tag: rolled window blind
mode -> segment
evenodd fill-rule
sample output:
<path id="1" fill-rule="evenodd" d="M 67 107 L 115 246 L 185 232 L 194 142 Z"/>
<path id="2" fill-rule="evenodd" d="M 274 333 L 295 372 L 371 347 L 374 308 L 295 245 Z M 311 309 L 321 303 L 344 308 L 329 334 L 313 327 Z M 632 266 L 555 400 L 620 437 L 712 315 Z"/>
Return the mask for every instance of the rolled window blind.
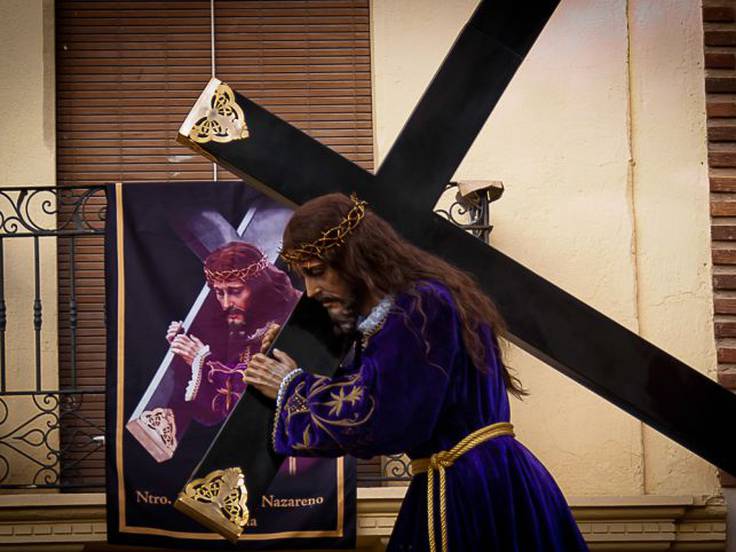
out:
<path id="1" fill-rule="evenodd" d="M 59 186 L 145 180 L 167 181 L 213 179 L 213 165 L 175 141 L 177 130 L 212 73 L 210 1 L 206 0 L 176 1 L 84 1 L 56 0 L 57 143 L 57 181 Z M 367 0 L 312 0 L 266 1 L 216 0 L 214 4 L 214 56 L 216 76 L 320 141 L 369 170 L 373 168 L 372 109 L 369 31 L 369 6 Z M 58 240 L 60 380 L 63 387 L 87 388 L 104 385 L 105 333 L 103 315 L 104 296 L 102 236 Z M 86 395 L 78 414 L 64 421 L 61 443 L 69 445 L 81 433 L 94 434 L 104 427 L 103 396 Z M 72 447 L 64 459 L 67 481 L 88 486 L 104 482 L 104 457 L 101 450 L 93 454 Z M 88 211 L 103 209 L 104 198 L 96 197 L 89 202 Z M 69 205 L 59 204 L 60 221 L 73 216 Z M 76 323 L 69 314 L 72 293 L 76 299 Z M 231 179 L 235 176 L 220 170 L 218 179 Z M 71 325 L 76 325 L 76 343 L 72 341 Z M 72 246 L 74 250 L 74 271 L 71 266 Z"/>

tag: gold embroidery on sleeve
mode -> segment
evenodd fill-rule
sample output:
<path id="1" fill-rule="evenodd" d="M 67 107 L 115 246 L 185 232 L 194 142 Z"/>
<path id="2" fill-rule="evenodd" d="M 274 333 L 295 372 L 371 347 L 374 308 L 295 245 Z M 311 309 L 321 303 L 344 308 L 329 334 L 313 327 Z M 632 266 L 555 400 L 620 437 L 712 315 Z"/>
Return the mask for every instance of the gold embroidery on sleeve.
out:
<path id="1" fill-rule="evenodd" d="M 309 426 L 306 426 L 303 432 L 302 437 L 302 442 L 295 444 L 293 448 L 297 450 L 309 449 L 311 444 L 309 430 Z"/>
<path id="2" fill-rule="evenodd" d="M 320 376 L 307 391 L 306 382 L 302 381 L 294 389 L 284 406 L 286 414 L 285 426 L 288 427 L 293 416 L 303 414 L 308 414 L 312 423 L 306 427 L 301 437 L 301 442 L 294 444 L 293 448 L 297 450 L 310 448 L 312 441 L 310 434 L 310 425 L 327 433 L 332 439 L 337 440 L 333 432 L 338 428 L 345 429 L 361 426 L 371 418 L 375 409 L 375 401 L 373 397 L 365 393 L 365 388 L 359 384 L 360 372 L 340 381 L 333 381 L 327 377 Z M 350 415 L 342 416 L 343 410 L 346 405 L 354 406 L 362 400 L 368 401 L 368 407 L 366 413 L 354 412 Z M 325 415 L 319 414 L 320 407 L 327 408 L 329 412 Z M 319 397 L 328 396 L 328 400 L 319 400 Z"/>
<path id="3" fill-rule="evenodd" d="M 303 381 L 298 383 L 293 392 L 284 404 L 283 408 L 287 415 L 286 422 L 288 424 L 292 416 L 299 414 L 308 413 L 309 410 L 307 405 L 306 398 L 303 393 L 306 383 Z"/>
<path id="4" fill-rule="evenodd" d="M 328 401 L 324 404 L 331 406 L 329 413 L 330 416 L 340 416 L 344 404 L 347 403 L 353 405 L 361 399 L 363 395 L 363 387 L 353 387 L 346 396 L 344 387 L 341 387 L 337 393 L 334 392 L 330 393 L 331 401 Z"/>

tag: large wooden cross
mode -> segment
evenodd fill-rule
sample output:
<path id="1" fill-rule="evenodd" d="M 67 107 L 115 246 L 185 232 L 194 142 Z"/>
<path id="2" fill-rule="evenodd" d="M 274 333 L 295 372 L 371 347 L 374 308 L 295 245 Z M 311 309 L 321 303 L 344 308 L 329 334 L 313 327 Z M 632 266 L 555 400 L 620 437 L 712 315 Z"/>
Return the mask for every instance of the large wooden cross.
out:
<path id="1" fill-rule="evenodd" d="M 736 474 L 736 443 L 721 432 L 722 421 L 736 418 L 736 397 L 706 377 L 483 242 L 471 236 L 432 212 L 433 206 L 555 8 L 559 0 L 524 2 L 513 0 L 483 0 L 465 26 L 376 174 L 372 175 L 213 78 L 180 130 L 179 139 L 268 193 L 296 205 L 328 192 L 355 192 L 410 241 L 474 274 L 505 317 L 513 343 L 722 469 Z M 217 439 L 231 438 L 228 428 L 256 397 L 245 396 Z M 205 459 L 199 469 L 202 474 L 217 463 Z M 221 459 L 215 442 L 209 456 Z"/>

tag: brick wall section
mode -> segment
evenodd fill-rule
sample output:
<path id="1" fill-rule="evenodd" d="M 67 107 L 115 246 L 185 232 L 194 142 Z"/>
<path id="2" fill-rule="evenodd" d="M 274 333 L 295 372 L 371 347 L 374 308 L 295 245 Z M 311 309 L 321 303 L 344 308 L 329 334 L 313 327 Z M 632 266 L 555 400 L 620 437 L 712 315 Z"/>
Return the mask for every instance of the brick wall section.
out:
<path id="1" fill-rule="evenodd" d="M 714 304 L 715 317 L 714 321 L 718 360 L 718 381 L 727 388 L 736 392 L 736 0 L 704 0 L 703 11 L 705 54 L 705 81 L 707 110 L 709 168 L 711 199 L 712 243 Z M 736 477 L 722 472 L 721 479 L 723 486 L 736 487 Z"/>

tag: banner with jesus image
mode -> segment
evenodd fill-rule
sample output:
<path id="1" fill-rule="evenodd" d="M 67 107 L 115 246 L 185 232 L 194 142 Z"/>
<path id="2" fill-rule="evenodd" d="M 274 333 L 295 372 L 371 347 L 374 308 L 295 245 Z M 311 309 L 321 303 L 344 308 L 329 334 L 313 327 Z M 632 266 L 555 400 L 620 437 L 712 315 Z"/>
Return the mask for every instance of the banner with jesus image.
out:
<path id="1" fill-rule="evenodd" d="M 232 548 L 222 537 L 198 525 L 172 505 L 246 389 L 243 377 L 251 357 L 260 350 L 265 337 L 287 322 L 303 292 L 278 260 L 282 233 L 292 211 L 240 182 L 147 183 L 117 184 L 109 187 L 106 241 L 108 344 L 107 396 L 108 538 L 114 543 Z M 355 539 L 355 469 L 351 459 L 287 458 L 261 496 L 247 496 L 249 517 L 237 544 L 240 548 L 350 547 Z M 263 448 L 264 465 L 278 461 L 265 438 L 233 443 L 230 453 L 235 459 L 254 447 Z"/>

